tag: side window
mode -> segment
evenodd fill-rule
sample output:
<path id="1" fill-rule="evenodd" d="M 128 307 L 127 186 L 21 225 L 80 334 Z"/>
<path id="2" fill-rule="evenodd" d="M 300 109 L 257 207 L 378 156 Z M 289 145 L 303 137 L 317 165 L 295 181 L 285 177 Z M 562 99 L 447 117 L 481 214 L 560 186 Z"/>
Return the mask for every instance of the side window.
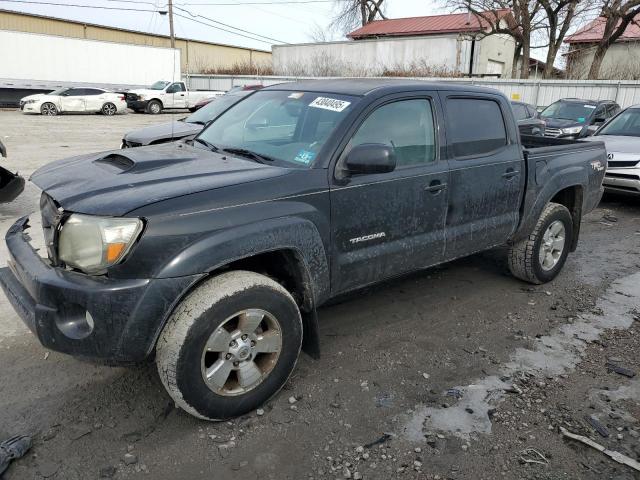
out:
<path id="1" fill-rule="evenodd" d="M 174 83 L 167 88 L 166 92 L 169 93 L 175 93 L 185 91 L 184 89 L 184 85 L 181 83 Z"/>
<path id="2" fill-rule="evenodd" d="M 436 146 L 433 114 L 431 102 L 425 99 L 412 99 L 399 101 L 381 106 L 367 117 L 349 143 L 347 151 L 358 145 L 370 143 L 382 143 L 394 148 L 396 155 L 398 167 L 424 164 L 435 161 Z"/>
<path id="3" fill-rule="evenodd" d="M 100 90 L 96 89 L 92 89 L 88 88 L 90 89 L 84 89 L 85 95 L 89 95 L 93 96 L 102 94 L 103 92 Z"/>
<path id="4" fill-rule="evenodd" d="M 606 106 L 602 105 L 598 107 L 597 107 L 593 115 L 593 119 L 604 118 L 606 117 L 605 111 L 605 107 Z"/>
<path id="5" fill-rule="evenodd" d="M 495 151 L 507 144 L 507 136 L 503 117 L 499 104 L 493 100 L 473 98 L 449 98 L 447 101 L 448 135 L 453 148 L 454 157 L 480 156 Z"/>
<path id="6" fill-rule="evenodd" d="M 516 120 L 523 120 L 528 118 L 529 117 L 527 109 L 525 105 L 521 104 L 512 104 L 512 107 Z"/>
<path id="7" fill-rule="evenodd" d="M 71 88 L 73 89 L 69 89 L 66 93 L 66 96 L 80 96 L 85 95 L 85 89 L 77 88 Z"/>

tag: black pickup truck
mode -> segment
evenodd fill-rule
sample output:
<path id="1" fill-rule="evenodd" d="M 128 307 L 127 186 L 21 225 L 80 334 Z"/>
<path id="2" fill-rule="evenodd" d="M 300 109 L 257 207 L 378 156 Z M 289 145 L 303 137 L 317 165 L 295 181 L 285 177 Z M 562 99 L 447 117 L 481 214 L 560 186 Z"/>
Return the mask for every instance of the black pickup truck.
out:
<path id="1" fill-rule="evenodd" d="M 18 219 L 5 236 L 10 254 L 9 268 L 0 269 L 0 283 L 19 315 L 47 349 L 117 363 L 155 358 L 160 377 L 175 402 L 189 413 L 204 419 L 225 419 L 253 410 L 279 391 L 293 370 L 302 347 L 313 356 L 319 355 L 316 309 L 332 297 L 396 276 L 505 244 L 509 246 L 508 263 L 514 276 L 531 283 L 549 282 L 561 271 L 569 252 L 576 248 L 582 216 L 593 209 L 601 198 L 606 155 L 603 144 L 530 137 L 521 141 L 508 99 L 494 90 L 415 81 L 383 80 L 331 80 L 284 84 L 263 89 L 235 105 L 198 135 L 192 145 L 181 143 L 106 152 L 54 162 L 36 171 L 31 180 L 43 190 L 41 201 L 42 229 L 29 229 L 29 218 Z M 31 246 L 37 234 L 47 249 L 40 254 Z"/>

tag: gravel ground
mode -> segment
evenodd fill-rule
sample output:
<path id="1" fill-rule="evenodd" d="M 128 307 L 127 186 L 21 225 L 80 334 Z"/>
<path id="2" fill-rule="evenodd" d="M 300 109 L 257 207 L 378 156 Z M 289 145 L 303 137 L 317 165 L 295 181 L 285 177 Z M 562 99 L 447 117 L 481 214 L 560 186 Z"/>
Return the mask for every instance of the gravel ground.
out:
<path id="1" fill-rule="evenodd" d="M 94 365 L 43 349 L 0 294 L 0 439 L 22 432 L 34 435 L 34 448 L 9 468 L 5 479 L 43 478 L 65 480 L 97 478 L 210 479 L 494 479 L 640 479 L 640 474 L 579 443 L 561 438 L 560 427 L 589 437 L 607 447 L 640 461 L 640 381 L 607 370 L 607 361 L 637 371 L 640 366 L 640 272 L 640 200 L 606 197 L 600 207 L 584 219 L 581 243 L 555 282 L 535 287 L 515 280 L 508 273 L 503 249 L 487 252 L 372 288 L 320 310 L 323 356 L 318 362 L 303 356 L 285 389 L 262 409 L 230 422 L 205 424 L 176 409 L 159 382 L 153 364 L 120 369 Z M 0 112 L 1 136 L 9 151 L 8 166 L 27 174 L 49 161 L 71 155 L 118 147 L 123 132 L 136 127 L 169 120 L 171 116 L 124 115 L 112 118 L 93 116 L 32 117 L 8 111 Z M 0 206 L 0 232 L 4 232 L 16 218 L 36 208 L 39 192 L 31 184 L 14 204 Z M 600 436 L 587 420 L 594 418 L 607 429 L 608 437 Z M 0 245 L 0 263 L 6 263 L 6 248 Z"/>

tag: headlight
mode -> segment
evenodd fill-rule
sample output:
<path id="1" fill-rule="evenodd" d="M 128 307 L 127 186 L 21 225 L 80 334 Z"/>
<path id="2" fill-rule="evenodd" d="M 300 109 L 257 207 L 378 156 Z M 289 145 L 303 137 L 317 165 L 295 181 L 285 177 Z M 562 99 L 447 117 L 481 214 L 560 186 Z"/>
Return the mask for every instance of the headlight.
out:
<path id="1" fill-rule="evenodd" d="M 578 134 L 582 131 L 583 127 L 581 126 L 575 126 L 577 127 L 573 127 L 565 128 L 561 129 L 562 133 L 565 134 L 571 135 Z"/>
<path id="2" fill-rule="evenodd" d="M 36 100 L 32 99 L 28 100 L 27 100 L 22 103 L 24 104 L 29 104 L 36 103 Z"/>
<path id="3" fill-rule="evenodd" d="M 126 255 L 142 231 L 143 225 L 141 219 L 100 217 L 78 214 L 73 214 L 66 220 L 61 229 L 58 242 L 58 258 L 68 266 L 76 268 L 88 273 L 99 273 L 122 260 Z"/>
<path id="4" fill-rule="evenodd" d="M 138 94 L 138 100 L 144 100 L 145 96 L 141 94 Z"/>

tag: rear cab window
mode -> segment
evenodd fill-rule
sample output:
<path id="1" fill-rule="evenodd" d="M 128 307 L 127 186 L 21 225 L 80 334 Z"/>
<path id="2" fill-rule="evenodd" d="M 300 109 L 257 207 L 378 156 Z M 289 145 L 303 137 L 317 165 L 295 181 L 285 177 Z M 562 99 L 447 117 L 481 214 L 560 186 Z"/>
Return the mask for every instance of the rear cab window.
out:
<path id="1" fill-rule="evenodd" d="M 446 101 L 447 131 L 448 140 L 455 158 L 461 160 L 488 155 L 499 150 L 508 144 L 508 138 L 505 124 L 501 108 L 498 102 L 488 98 L 472 97 L 467 98 L 449 97 Z"/>

